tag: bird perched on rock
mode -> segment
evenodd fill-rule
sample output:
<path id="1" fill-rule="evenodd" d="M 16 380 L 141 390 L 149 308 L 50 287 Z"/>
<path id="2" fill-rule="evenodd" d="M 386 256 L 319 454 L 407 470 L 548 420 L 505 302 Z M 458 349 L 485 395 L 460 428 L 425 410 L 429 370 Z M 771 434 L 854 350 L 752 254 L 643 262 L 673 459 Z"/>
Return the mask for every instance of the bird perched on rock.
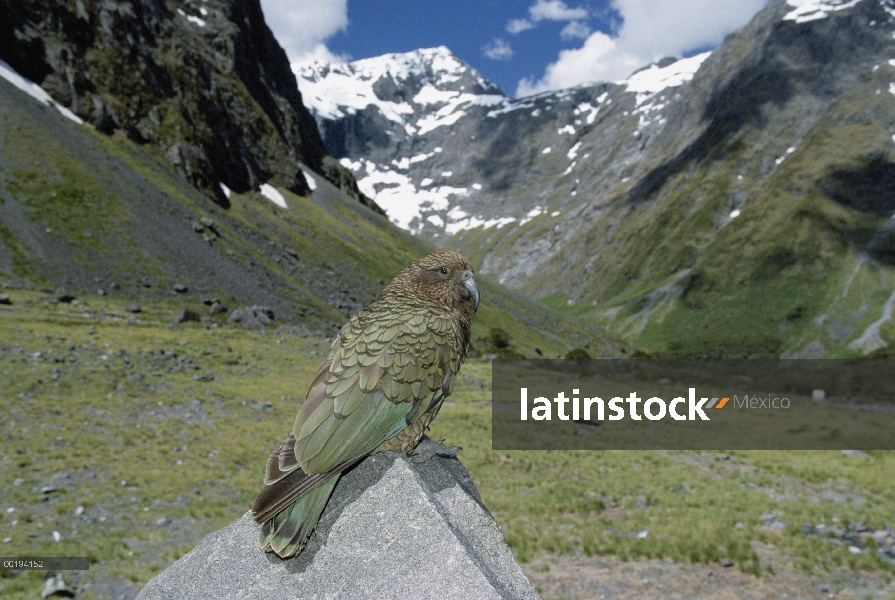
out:
<path id="1" fill-rule="evenodd" d="M 297 415 L 291 433 L 268 460 L 263 488 L 252 506 L 255 520 L 262 524 L 260 548 L 286 558 L 301 551 L 319 519 L 341 473 L 372 453 L 387 451 L 414 452 L 428 426 L 453 388 L 451 384 L 465 357 L 469 342 L 471 325 L 479 303 L 479 293 L 470 263 L 458 253 L 440 250 L 410 264 L 397 275 L 372 303 L 350 319 L 340 332 L 320 368 Z"/>

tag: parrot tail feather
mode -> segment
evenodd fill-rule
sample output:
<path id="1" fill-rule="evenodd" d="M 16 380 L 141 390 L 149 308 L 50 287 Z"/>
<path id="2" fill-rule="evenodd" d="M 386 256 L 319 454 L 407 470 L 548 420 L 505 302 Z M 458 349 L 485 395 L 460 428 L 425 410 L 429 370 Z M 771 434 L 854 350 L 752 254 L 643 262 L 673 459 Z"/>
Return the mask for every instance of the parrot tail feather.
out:
<path id="1" fill-rule="evenodd" d="M 265 521 L 262 527 L 259 542 L 260 547 L 263 551 L 275 553 L 282 558 L 288 558 L 298 553 L 304 546 L 313 531 L 322 512 L 338 480 L 338 475 L 331 477 L 311 490 L 305 493 L 271 518 Z"/>
<path id="2" fill-rule="evenodd" d="M 364 457 L 360 457 L 344 463 L 326 472 L 312 475 L 307 475 L 302 469 L 297 467 L 287 474 L 266 485 L 257 496 L 253 505 L 254 520 L 258 523 L 265 523 L 284 510 L 298 498 L 317 488 L 326 485 L 329 481 L 333 482 L 328 489 L 332 490 L 332 486 L 338 478 L 339 474 L 357 464 Z M 270 463 L 274 460 L 272 455 Z"/>

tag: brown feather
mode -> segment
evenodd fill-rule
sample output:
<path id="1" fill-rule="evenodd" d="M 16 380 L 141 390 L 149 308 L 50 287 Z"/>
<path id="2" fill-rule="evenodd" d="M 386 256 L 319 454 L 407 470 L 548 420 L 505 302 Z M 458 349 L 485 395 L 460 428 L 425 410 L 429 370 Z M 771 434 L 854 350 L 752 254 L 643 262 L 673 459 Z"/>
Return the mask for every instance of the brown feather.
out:
<path id="1" fill-rule="evenodd" d="M 360 458 L 341 464 L 327 472 L 309 476 L 300 469 L 296 469 L 284 478 L 270 485 L 265 486 L 255 499 L 252 510 L 254 518 L 257 523 L 263 523 L 272 518 L 303 494 L 319 485 L 330 478 L 351 467 L 365 457 Z"/>
<path id="2" fill-rule="evenodd" d="M 269 485 L 282 479 L 298 465 L 297 461 L 294 454 L 294 448 L 295 440 L 294 436 L 290 433 L 286 440 L 275 450 L 271 454 L 267 462 L 264 481 L 265 485 Z"/>

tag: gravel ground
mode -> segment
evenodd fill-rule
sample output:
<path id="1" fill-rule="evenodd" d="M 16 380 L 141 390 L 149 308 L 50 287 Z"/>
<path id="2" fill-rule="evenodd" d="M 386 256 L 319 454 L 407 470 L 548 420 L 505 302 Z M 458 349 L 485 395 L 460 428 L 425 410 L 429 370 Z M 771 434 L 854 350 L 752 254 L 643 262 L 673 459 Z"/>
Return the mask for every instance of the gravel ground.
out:
<path id="1" fill-rule="evenodd" d="M 656 599 L 681 600 L 755 600 L 777 598 L 796 600 L 821 599 L 895 599 L 895 583 L 878 574 L 871 575 L 846 570 L 826 574 L 821 577 L 809 577 L 793 570 L 784 562 L 775 562 L 780 557 L 772 546 L 762 545 L 756 549 L 764 564 L 767 559 L 775 568 L 774 573 L 759 577 L 719 565 L 684 564 L 668 560 L 635 560 L 624 562 L 615 557 L 584 557 L 545 555 L 522 566 L 524 572 L 546 600 L 562 599 L 575 600 L 652 600 Z"/>

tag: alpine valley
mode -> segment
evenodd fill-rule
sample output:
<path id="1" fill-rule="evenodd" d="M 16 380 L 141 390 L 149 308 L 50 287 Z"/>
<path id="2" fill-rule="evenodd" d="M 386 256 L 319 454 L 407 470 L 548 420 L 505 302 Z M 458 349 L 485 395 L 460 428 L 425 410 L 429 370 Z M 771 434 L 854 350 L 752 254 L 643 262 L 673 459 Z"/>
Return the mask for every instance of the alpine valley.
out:
<path id="1" fill-rule="evenodd" d="M 616 83 L 595 83 L 513 100 L 443 46 L 342 64 L 292 63 L 305 105 L 315 117 L 326 149 L 356 176 L 360 190 L 381 206 L 394 223 L 425 240 L 469 254 L 482 272 L 554 309 L 601 323 L 646 352 L 659 355 L 730 357 L 792 357 L 885 356 L 895 336 L 895 161 L 895 3 L 890 0 L 773 0 L 742 29 L 730 35 L 713 51 L 678 60 L 666 58 Z"/>
<path id="2" fill-rule="evenodd" d="M 358 190 L 354 176 L 326 151 L 313 117 L 304 106 L 286 55 L 267 26 L 258 0 L 26 1 L 0 0 L 0 283 L 10 289 L 46 289 L 47 300 L 76 299 L 103 306 L 103 295 L 124 297 L 134 305 L 156 303 L 172 313 L 188 309 L 192 320 L 224 322 L 233 315 L 226 310 L 243 307 L 255 326 L 270 322 L 310 336 L 330 336 L 408 262 L 433 250 L 431 245 L 388 222 L 381 208 Z M 588 347 L 595 355 L 617 355 L 622 345 L 597 325 L 559 314 L 481 277 L 483 302 L 473 335 L 477 353 L 562 356 L 575 347 Z M 141 319 L 127 313 L 114 319 Z"/>

